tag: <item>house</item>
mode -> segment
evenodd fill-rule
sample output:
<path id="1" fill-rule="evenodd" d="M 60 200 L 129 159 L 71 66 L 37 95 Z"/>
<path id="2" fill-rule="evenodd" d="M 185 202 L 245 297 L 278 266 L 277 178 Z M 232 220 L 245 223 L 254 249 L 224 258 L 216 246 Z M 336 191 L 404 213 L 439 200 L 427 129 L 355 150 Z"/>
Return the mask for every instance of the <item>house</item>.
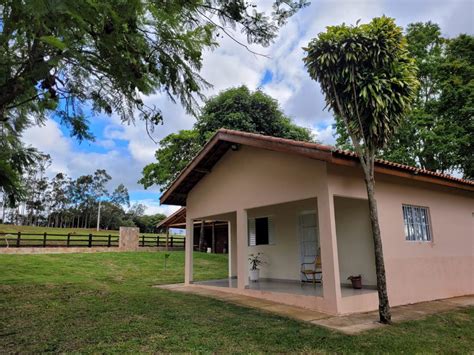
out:
<path id="1" fill-rule="evenodd" d="M 229 279 L 200 282 L 199 286 L 271 300 L 333 314 L 343 314 L 376 310 L 378 306 L 373 245 L 369 220 L 367 196 L 361 168 L 355 154 L 323 145 L 222 129 L 210 140 L 160 198 L 162 204 L 186 206 L 186 237 L 192 240 L 195 233 L 194 220 L 227 221 L 229 232 Z M 388 295 L 392 306 L 464 295 L 474 294 L 474 182 L 382 160 L 376 160 L 376 192 L 385 261 Z M 313 261 L 319 253 L 322 261 L 322 284 L 301 284 L 301 263 Z M 262 252 L 267 263 L 261 268 L 261 281 L 249 282 L 248 254 Z M 185 283 L 191 285 L 193 281 L 193 257 L 191 243 L 186 243 Z M 357 290 L 349 287 L 347 277 L 361 274 L 364 288 Z"/>
<path id="2" fill-rule="evenodd" d="M 202 225 L 204 228 L 204 236 L 203 251 L 208 250 L 209 247 L 213 253 L 228 253 L 228 223 L 225 221 L 204 221 L 194 220 L 193 241 L 194 250 L 199 250 L 199 242 Z M 156 225 L 156 229 L 160 230 L 166 229 L 167 233 L 170 229 L 186 229 L 186 208 L 183 207 L 178 210 Z"/>

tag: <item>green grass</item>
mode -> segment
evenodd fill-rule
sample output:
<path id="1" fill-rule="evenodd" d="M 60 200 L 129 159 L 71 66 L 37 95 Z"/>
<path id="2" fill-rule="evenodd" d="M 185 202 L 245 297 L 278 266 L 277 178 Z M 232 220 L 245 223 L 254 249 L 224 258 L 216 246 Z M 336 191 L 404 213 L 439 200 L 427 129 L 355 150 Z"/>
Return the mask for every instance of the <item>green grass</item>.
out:
<path id="1" fill-rule="evenodd" d="M 474 349 L 474 308 L 434 315 L 424 320 L 407 322 L 351 336 L 267 313 L 195 295 L 177 293 L 150 286 L 183 281 L 183 252 L 171 252 L 167 270 L 164 270 L 164 252 L 141 253 L 70 254 L 56 255 L 0 255 L 0 352 L 20 353 L 55 352 L 222 352 L 348 352 L 469 353 Z M 227 256 L 195 253 L 195 279 L 205 279 L 226 277 Z"/>

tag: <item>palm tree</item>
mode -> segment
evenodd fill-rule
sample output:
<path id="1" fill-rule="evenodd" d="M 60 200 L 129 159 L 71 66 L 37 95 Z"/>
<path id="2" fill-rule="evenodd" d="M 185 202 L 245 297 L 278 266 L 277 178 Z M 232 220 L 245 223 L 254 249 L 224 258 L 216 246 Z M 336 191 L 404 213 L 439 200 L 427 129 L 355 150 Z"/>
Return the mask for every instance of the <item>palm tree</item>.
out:
<path id="1" fill-rule="evenodd" d="M 417 68 L 408 53 L 405 39 L 401 28 L 396 25 L 393 19 L 385 17 L 379 17 L 367 24 L 351 26 L 344 25 L 328 27 L 326 32 L 320 34 L 310 42 L 305 50 L 307 55 L 304 59 L 305 64 L 311 78 L 319 82 L 328 106 L 343 123 L 349 135 L 362 167 L 367 191 L 375 254 L 380 322 L 391 323 L 391 315 L 387 291 L 381 235 L 378 218 L 375 188 L 374 163 L 376 154 L 385 147 L 399 125 L 402 118 L 406 115 L 415 96 L 418 86 L 416 75 Z"/>

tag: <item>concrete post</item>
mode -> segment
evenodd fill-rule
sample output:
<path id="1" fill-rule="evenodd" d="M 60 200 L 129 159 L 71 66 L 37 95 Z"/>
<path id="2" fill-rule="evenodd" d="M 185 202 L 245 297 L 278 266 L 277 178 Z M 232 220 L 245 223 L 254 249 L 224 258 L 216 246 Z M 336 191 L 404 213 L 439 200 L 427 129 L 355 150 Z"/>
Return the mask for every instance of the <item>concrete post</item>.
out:
<path id="1" fill-rule="evenodd" d="M 326 175 L 325 181 L 318 182 L 318 193 L 317 198 L 321 253 L 323 281 L 323 297 L 327 303 L 330 312 L 337 314 L 339 309 L 339 305 L 341 301 L 341 291 L 337 244 L 334 204 L 334 198 L 330 188 L 329 182 Z"/>
<path id="2" fill-rule="evenodd" d="M 138 250 L 139 244 L 139 228 L 133 227 L 120 227 L 119 232 L 119 247 L 121 251 L 134 251 Z"/>
<path id="3" fill-rule="evenodd" d="M 236 232 L 237 242 L 236 240 L 237 248 L 237 274 L 238 280 L 237 284 L 239 289 L 244 289 L 249 285 L 248 272 L 249 267 L 248 262 L 248 231 L 247 210 L 238 210 L 236 218 Z"/>
<path id="4" fill-rule="evenodd" d="M 193 237 L 194 229 L 194 224 L 191 218 L 187 216 L 186 219 L 186 230 L 185 253 L 185 284 L 188 285 L 193 282 L 193 253 L 194 235 Z"/>

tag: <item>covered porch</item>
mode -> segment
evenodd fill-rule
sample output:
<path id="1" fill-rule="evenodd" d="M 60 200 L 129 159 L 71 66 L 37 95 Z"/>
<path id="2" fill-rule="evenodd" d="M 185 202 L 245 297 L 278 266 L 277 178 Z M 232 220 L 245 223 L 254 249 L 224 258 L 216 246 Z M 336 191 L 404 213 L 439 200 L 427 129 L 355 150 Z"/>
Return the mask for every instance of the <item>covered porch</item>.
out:
<path id="1" fill-rule="evenodd" d="M 239 294 L 332 314 L 343 314 L 373 310 L 378 304 L 376 285 L 374 258 L 366 200 L 333 196 L 329 205 L 332 211 L 321 211 L 327 207 L 322 206 L 317 197 L 263 206 L 217 215 L 199 217 L 208 220 L 227 221 L 229 244 L 228 278 L 224 279 L 193 282 L 192 273 L 192 253 L 188 250 L 186 254 L 186 284 L 201 288 L 213 289 L 223 292 Z M 264 263 L 260 268 L 260 278 L 258 282 L 249 281 L 249 256 L 261 253 Z M 317 282 L 313 283 L 311 278 L 307 279 L 301 272 L 302 268 L 311 267 L 319 256 L 321 260 L 322 277 L 317 275 Z M 354 289 L 347 278 L 352 275 L 362 275 L 362 289 Z M 333 218 L 333 229 L 321 224 L 325 215 Z M 336 232 L 328 238 L 327 230 Z M 191 229 L 188 234 L 190 238 L 195 229 Z M 187 223 L 195 223 L 193 219 Z"/>

